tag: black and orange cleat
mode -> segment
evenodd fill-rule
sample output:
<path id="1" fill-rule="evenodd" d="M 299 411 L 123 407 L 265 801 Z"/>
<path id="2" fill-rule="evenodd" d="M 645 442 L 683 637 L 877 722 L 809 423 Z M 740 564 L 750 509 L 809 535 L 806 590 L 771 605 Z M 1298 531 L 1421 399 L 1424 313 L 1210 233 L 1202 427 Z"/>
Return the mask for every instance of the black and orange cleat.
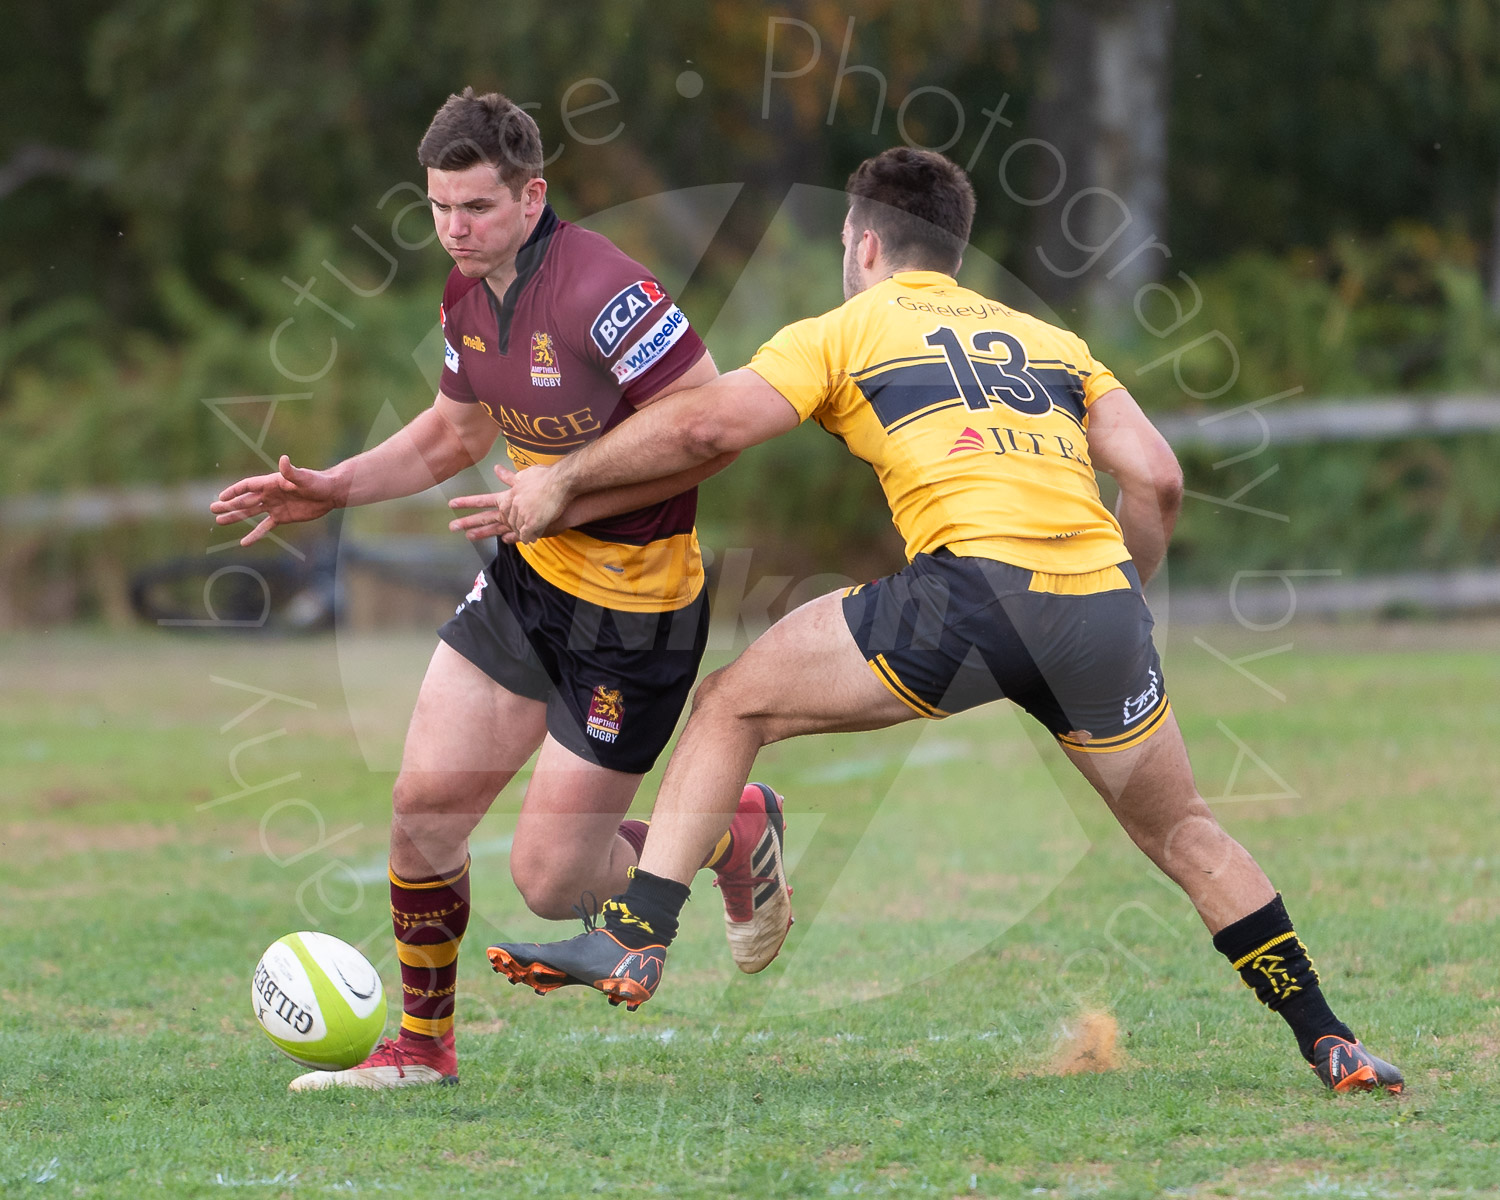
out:
<path id="1" fill-rule="evenodd" d="M 1382 1089 L 1391 1094 L 1401 1094 L 1404 1090 L 1404 1077 L 1398 1068 L 1372 1055 L 1357 1041 L 1351 1041 L 1336 1035 L 1326 1035 L 1315 1042 L 1312 1066 L 1321 1081 L 1333 1091 L 1343 1093 L 1372 1091 Z"/>
<path id="2" fill-rule="evenodd" d="M 606 929 L 596 928 L 567 940 L 545 944 L 502 944 L 490 947 L 487 954 L 495 971 L 506 976 L 514 984 L 526 984 L 542 996 L 562 986 L 577 985 L 592 987 L 604 993 L 613 1005 L 624 1003 L 628 1011 L 634 1011 L 653 995 L 660 981 L 666 950 L 660 943 L 637 949 L 623 945 Z"/>

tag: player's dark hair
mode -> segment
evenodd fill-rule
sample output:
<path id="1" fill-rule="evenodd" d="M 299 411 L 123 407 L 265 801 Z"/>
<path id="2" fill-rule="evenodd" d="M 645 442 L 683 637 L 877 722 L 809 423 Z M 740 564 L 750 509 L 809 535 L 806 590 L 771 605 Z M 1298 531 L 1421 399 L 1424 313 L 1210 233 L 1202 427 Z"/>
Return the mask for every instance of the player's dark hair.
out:
<path id="1" fill-rule="evenodd" d="M 436 114 L 418 146 L 417 156 L 422 166 L 445 171 L 461 171 L 483 162 L 496 168 L 498 178 L 517 198 L 525 181 L 542 175 L 543 151 L 540 133 L 534 120 L 518 106 L 499 93 L 476 94 L 470 86 L 460 94 L 451 95 Z"/>
<path id="2" fill-rule="evenodd" d="M 939 152 L 897 146 L 864 161 L 850 176 L 846 186 L 851 221 L 856 234 L 871 228 L 880 237 L 885 256 L 894 264 L 939 270 L 951 274 L 957 269 L 971 229 L 975 206 L 974 192 L 965 171 Z"/>

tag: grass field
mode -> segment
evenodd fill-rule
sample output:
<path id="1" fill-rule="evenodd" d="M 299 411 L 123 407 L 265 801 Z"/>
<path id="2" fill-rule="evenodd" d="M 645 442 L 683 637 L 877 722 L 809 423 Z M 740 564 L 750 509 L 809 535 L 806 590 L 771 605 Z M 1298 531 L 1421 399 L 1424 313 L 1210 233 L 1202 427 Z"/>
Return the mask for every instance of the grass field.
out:
<path id="1" fill-rule="evenodd" d="M 698 887 L 658 999 L 631 1016 L 591 993 L 537 997 L 496 980 L 477 949 L 500 935 L 538 937 L 564 930 L 525 916 L 509 882 L 505 856 L 515 805 L 504 798 L 475 838 L 475 918 L 460 976 L 461 1087 L 408 1093 L 288 1095 L 296 1069 L 253 1026 L 249 974 L 263 947 L 288 930 L 317 926 L 363 946 L 395 986 L 383 874 L 387 798 L 406 716 L 432 639 L 419 635 L 272 642 L 72 633 L 0 640 L 0 1196 L 633 1195 L 1360 1196 L 1492 1194 L 1500 1180 L 1500 957 L 1496 939 L 1500 900 L 1500 624 L 1296 626 L 1273 633 L 1178 629 L 1168 643 L 1167 676 L 1206 797 L 1281 886 L 1337 1010 L 1412 1083 L 1407 1098 L 1331 1097 L 1316 1084 L 1279 1020 L 1260 1009 L 1212 949 L 1188 904 L 1150 868 L 1045 745 L 1007 707 L 869 736 L 805 740 L 768 751 L 756 773 L 787 792 L 799 921 L 782 959 L 761 977 L 738 977 L 723 945 L 716 892 Z M 1113 1070 L 1067 1074 L 1089 1012 L 1118 1022 Z M 1232 659 L 1292 645 L 1233 670 L 1199 642 Z"/>

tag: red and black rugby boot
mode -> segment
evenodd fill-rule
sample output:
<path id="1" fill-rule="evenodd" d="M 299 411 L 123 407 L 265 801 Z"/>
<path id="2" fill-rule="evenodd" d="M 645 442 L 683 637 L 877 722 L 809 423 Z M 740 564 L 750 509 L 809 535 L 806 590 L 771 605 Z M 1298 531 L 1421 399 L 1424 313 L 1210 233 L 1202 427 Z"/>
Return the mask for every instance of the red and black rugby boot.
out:
<path id="1" fill-rule="evenodd" d="M 715 868 L 715 883 L 724 899 L 726 933 L 735 963 L 745 973 L 760 972 L 776 958 L 794 921 L 783 857 L 785 820 L 783 798 L 767 785 L 751 782 L 744 790 L 729 831 L 730 845 L 725 863 Z"/>

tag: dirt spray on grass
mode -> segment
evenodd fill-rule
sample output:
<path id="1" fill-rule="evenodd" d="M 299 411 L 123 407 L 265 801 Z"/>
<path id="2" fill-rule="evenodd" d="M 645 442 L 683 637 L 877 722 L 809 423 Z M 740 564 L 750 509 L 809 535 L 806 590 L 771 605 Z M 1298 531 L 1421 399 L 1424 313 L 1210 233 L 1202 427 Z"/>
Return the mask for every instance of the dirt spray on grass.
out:
<path id="1" fill-rule="evenodd" d="M 1118 1023 L 1112 1015 L 1102 1010 L 1084 1011 L 1063 1024 L 1058 1047 L 1048 1067 L 1048 1073 L 1063 1076 L 1111 1071 L 1123 1066 L 1124 1056 L 1118 1045 Z"/>

